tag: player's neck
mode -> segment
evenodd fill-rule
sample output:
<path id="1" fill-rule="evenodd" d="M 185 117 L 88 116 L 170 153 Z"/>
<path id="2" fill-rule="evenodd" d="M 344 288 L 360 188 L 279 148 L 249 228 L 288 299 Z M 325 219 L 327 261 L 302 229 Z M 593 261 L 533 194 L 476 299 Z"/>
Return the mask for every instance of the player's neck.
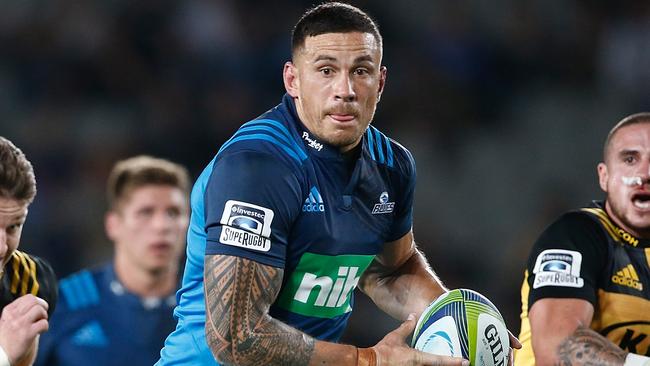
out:
<path id="1" fill-rule="evenodd" d="M 122 285 L 130 292 L 143 297 L 166 297 L 175 292 L 177 285 L 177 277 L 178 267 L 171 268 L 173 265 L 164 270 L 154 271 L 149 271 L 131 264 L 127 260 L 116 258 L 114 265 L 116 276 Z"/>

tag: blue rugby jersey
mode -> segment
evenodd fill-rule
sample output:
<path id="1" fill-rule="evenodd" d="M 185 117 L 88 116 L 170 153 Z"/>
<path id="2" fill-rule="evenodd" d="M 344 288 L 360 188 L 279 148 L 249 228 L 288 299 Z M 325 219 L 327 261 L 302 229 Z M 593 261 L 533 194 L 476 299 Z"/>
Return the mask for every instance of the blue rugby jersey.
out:
<path id="1" fill-rule="evenodd" d="M 60 281 L 59 287 L 60 297 L 55 311 L 49 322 L 49 331 L 40 336 L 36 366 L 91 366 L 152 365 L 157 359 L 165 338 L 174 328 L 173 308 L 176 304 L 175 297 L 171 295 L 165 298 L 155 298 L 145 299 L 128 292 L 117 279 L 111 263 L 91 271 L 83 270 L 71 275 Z"/>
<path id="2" fill-rule="evenodd" d="M 412 224 L 412 205 L 415 182 L 415 166 L 412 156 L 406 149 L 371 126 L 363 136 L 361 153 L 356 161 L 350 162 L 334 147 L 320 141 L 307 130 L 298 119 L 293 100 L 286 94 L 281 104 L 256 119 L 245 124 L 225 143 L 203 172 L 194 186 L 191 199 L 192 213 L 188 236 L 187 259 L 182 287 L 177 294 L 179 304 L 175 310 L 178 323 L 176 330 L 167 338 L 158 365 L 216 365 L 205 339 L 205 307 L 203 289 L 204 255 L 221 254 L 243 257 L 268 265 L 284 269 L 283 286 L 269 314 L 274 317 L 320 340 L 337 341 L 343 332 L 353 306 L 353 292 L 362 274 L 386 242 L 397 240 L 409 232 Z"/>

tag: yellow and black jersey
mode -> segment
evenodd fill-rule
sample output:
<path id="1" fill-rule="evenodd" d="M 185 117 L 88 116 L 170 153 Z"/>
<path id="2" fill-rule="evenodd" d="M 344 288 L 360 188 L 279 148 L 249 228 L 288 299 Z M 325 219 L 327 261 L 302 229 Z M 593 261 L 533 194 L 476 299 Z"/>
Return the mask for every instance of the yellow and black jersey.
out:
<path id="1" fill-rule="evenodd" d="M 2 276 L 2 286 L 0 289 L 0 310 L 19 297 L 28 294 L 32 294 L 45 300 L 49 306 L 48 313 L 51 317 L 58 299 L 58 287 L 55 273 L 49 264 L 41 258 L 19 251 L 15 251 L 8 262 L 5 266 Z"/>
<path id="2" fill-rule="evenodd" d="M 650 240 L 636 238 L 617 226 L 606 213 L 602 203 L 597 202 L 591 207 L 566 213 L 545 230 L 535 244 L 528 261 L 521 292 L 522 300 L 522 324 L 519 338 L 524 347 L 516 353 L 515 361 L 517 366 L 535 365 L 528 314 L 528 309 L 538 300 L 544 298 L 577 298 L 586 300 L 594 305 L 594 315 L 590 327 L 628 352 L 650 356 Z"/>

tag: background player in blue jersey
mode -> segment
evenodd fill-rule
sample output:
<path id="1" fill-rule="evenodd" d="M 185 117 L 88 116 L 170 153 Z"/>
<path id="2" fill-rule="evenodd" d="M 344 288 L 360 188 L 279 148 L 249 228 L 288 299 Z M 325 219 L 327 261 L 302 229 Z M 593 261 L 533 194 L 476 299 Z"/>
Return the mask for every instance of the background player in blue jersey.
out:
<path id="1" fill-rule="evenodd" d="M 81 271 L 62 280 L 60 284 L 61 295 L 58 307 L 51 320 L 50 332 L 42 338 L 37 360 L 37 365 L 58 366 L 93 365 L 97 366 L 120 365 L 152 365 L 156 360 L 164 339 L 174 328 L 172 310 L 176 303 L 174 294 L 178 286 L 178 269 L 185 244 L 185 234 L 188 222 L 188 204 L 189 178 L 184 167 L 166 160 L 144 156 L 139 156 L 117 162 L 108 179 L 108 193 L 109 209 L 105 219 L 106 233 L 115 246 L 114 261 L 95 269 Z"/>
<path id="2" fill-rule="evenodd" d="M 39 335 L 48 329 L 48 313 L 54 309 L 57 299 L 56 277 L 49 264 L 39 258 L 17 250 L 19 245 L 23 226 L 27 218 L 28 208 L 36 194 L 36 185 L 33 167 L 19 148 L 4 137 L 0 137 L 0 312 L 0 366 L 17 366 L 32 365 L 36 353 Z"/>
<path id="3" fill-rule="evenodd" d="M 382 39 L 374 22 L 360 9 L 341 3 L 326 3 L 307 11 L 295 26 L 292 42 L 292 61 L 285 64 L 283 76 L 287 92 L 280 105 L 244 125 L 222 147 L 195 184 L 192 195 L 192 215 L 188 240 L 188 258 L 176 314 L 179 321 L 176 331 L 167 338 L 158 365 L 216 365 L 248 365 L 460 365 L 468 361 L 422 353 L 408 347 L 405 339 L 414 328 L 416 317 L 445 289 L 414 244 L 412 228 L 412 208 L 416 166 L 409 151 L 370 125 L 385 84 L 387 70 L 382 64 Z M 405 322 L 373 347 L 363 348 L 335 343 L 342 334 L 354 304 L 354 290 L 358 286 L 385 312 Z"/>

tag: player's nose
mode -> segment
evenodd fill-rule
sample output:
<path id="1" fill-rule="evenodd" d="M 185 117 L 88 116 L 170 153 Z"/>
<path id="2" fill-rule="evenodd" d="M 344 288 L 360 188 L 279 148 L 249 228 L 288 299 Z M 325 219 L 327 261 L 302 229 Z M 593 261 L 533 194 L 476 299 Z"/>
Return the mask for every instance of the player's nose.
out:
<path id="1" fill-rule="evenodd" d="M 7 234 L 5 229 L 0 229 L 0 258 L 4 258 L 5 257 L 8 250 Z"/>
<path id="2" fill-rule="evenodd" d="M 643 181 L 646 184 L 650 182 L 650 157 L 642 160 L 638 166 L 638 171 L 637 169 L 636 173 Z"/>
<path id="3" fill-rule="evenodd" d="M 353 81 L 347 73 L 339 73 L 339 75 L 335 83 L 334 91 L 335 99 L 339 100 L 343 100 L 345 102 L 353 102 L 356 98 L 356 94 L 354 88 Z"/>
<path id="4" fill-rule="evenodd" d="M 173 226 L 174 219 L 167 213 L 165 212 L 161 212 L 157 214 L 156 214 L 153 219 L 153 226 L 156 230 L 161 231 L 166 231 L 170 230 Z"/>

